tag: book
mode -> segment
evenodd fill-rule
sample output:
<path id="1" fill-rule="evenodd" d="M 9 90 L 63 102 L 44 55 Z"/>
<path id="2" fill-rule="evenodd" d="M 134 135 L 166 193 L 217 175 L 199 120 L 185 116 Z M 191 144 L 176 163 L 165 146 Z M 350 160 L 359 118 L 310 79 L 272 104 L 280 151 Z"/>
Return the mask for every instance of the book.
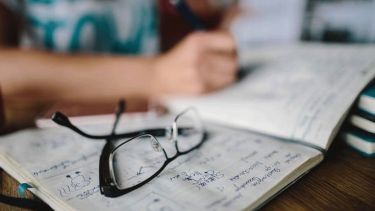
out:
<path id="1" fill-rule="evenodd" d="M 373 85 L 368 88 L 362 93 L 361 94 L 358 101 L 358 108 L 363 111 L 368 113 L 371 115 L 375 116 L 375 85 Z"/>
<path id="2" fill-rule="evenodd" d="M 319 150 L 272 137 L 210 125 L 208 129 L 211 137 L 200 149 L 178 159 L 165 169 L 160 176 L 138 190 L 116 198 L 107 198 L 99 193 L 98 177 L 99 158 L 103 143 L 88 140 L 63 128 L 49 128 L 23 131 L 3 138 L 0 143 L 0 165 L 11 175 L 21 182 L 31 184 L 34 188 L 29 189 L 56 210 L 86 210 L 95 209 L 102 210 L 106 209 L 115 210 L 151 210 L 159 208 L 170 210 L 189 210 L 193 208 L 201 210 L 238 210 L 246 208 L 253 209 L 260 206 L 271 197 L 319 163 L 323 159 L 323 155 Z M 152 128 L 157 126 L 170 124 L 173 119 L 171 116 L 159 117 L 125 116 L 123 120 L 128 123 L 121 125 L 119 131 L 132 131 L 139 128 Z M 80 125 L 86 132 L 105 133 L 110 129 L 102 125 Z M 168 150 L 168 142 L 164 147 Z"/>
<path id="3" fill-rule="evenodd" d="M 375 115 L 372 115 L 366 112 L 359 110 L 358 110 L 350 116 L 350 123 L 354 126 L 374 135 L 375 133 Z"/>
<path id="4" fill-rule="evenodd" d="M 375 113 L 373 112 L 375 109 L 375 86 L 372 84 L 362 92 L 360 96 L 359 96 L 357 108 L 354 110 L 349 119 L 349 123 L 350 125 L 348 130 L 343 131 L 343 137 L 348 145 L 354 149 L 362 155 L 369 157 L 375 157 Z"/>
<path id="5" fill-rule="evenodd" d="M 56 210 L 161 210 L 230 210 L 257 209 L 287 188 L 321 162 L 349 109 L 360 92 L 375 75 L 375 46 L 350 46 L 298 45 L 298 46 L 257 49 L 247 52 L 240 52 L 240 61 L 245 70 L 239 83 L 225 90 L 202 97 L 188 97 L 168 98 L 164 101 L 171 111 L 171 115 L 157 116 L 142 114 L 129 114 L 124 116 L 118 128 L 121 132 L 165 126 L 171 124 L 174 114 L 189 106 L 195 106 L 204 120 L 210 136 L 201 148 L 179 158 L 170 163 L 159 176 L 137 190 L 116 198 L 108 198 L 100 194 L 98 184 L 99 155 L 105 142 L 88 140 L 69 130 L 59 127 L 23 130 L 0 138 L 0 166 L 18 181 L 33 186 L 30 190 Z M 109 120 L 93 120 L 89 121 L 83 120 L 78 122 L 98 122 L 98 124 L 83 124 L 79 126 L 86 131 L 97 134 L 110 132 L 111 124 L 101 124 Z M 169 143 L 159 140 L 168 153 L 173 153 Z"/>
<path id="6" fill-rule="evenodd" d="M 253 67 L 248 70 L 241 82 L 225 90 L 202 97 L 193 97 L 167 98 L 166 103 L 172 111 L 180 110 L 184 105 L 191 105 L 196 107 L 208 121 L 258 132 L 301 142 L 316 146 L 324 150 L 328 149 L 349 111 L 359 94 L 374 77 L 375 70 L 374 65 L 375 61 L 374 46 L 348 46 L 332 45 L 326 46 L 318 44 L 306 44 L 288 47 L 256 49 L 250 52 L 244 52 L 240 57 L 240 62 L 245 66 Z"/>
<path id="7" fill-rule="evenodd" d="M 375 135 L 359 129 L 353 128 L 351 129 L 343 132 L 343 136 L 346 141 L 346 143 L 362 155 L 368 157 L 375 157 Z"/>

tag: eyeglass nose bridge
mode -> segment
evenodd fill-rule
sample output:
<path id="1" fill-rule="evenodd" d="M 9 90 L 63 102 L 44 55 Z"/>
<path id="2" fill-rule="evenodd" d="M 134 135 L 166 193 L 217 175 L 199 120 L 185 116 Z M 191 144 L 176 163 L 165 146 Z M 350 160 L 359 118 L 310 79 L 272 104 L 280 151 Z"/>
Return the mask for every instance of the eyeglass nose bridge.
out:
<path id="1" fill-rule="evenodd" d="M 165 137 L 169 140 L 173 142 L 176 142 L 177 140 L 178 133 L 177 131 L 177 127 L 176 123 L 172 123 L 174 124 L 171 126 L 167 126 L 165 129 Z"/>
<path id="2" fill-rule="evenodd" d="M 173 127 L 171 126 L 167 126 L 165 129 L 165 136 L 167 139 L 168 140 L 173 141 Z"/>
<path id="3" fill-rule="evenodd" d="M 172 135 L 171 140 L 176 143 L 177 143 L 178 131 L 177 123 L 175 122 L 173 122 L 172 129 Z"/>

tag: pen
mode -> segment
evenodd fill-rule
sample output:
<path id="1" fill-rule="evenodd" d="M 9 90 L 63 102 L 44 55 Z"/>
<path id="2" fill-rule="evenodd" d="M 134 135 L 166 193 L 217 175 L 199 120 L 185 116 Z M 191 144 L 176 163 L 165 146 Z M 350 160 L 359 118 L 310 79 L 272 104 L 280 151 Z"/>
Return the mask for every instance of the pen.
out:
<path id="1" fill-rule="evenodd" d="M 187 3 L 183 0 L 169 0 L 170 2 L 183 17 L 187 21 L 191 24 L 195 31 L 196 30 L 202 30 L 206 29 L 206 28 L 202 22 L 199 19 L 193 12 Z"/>

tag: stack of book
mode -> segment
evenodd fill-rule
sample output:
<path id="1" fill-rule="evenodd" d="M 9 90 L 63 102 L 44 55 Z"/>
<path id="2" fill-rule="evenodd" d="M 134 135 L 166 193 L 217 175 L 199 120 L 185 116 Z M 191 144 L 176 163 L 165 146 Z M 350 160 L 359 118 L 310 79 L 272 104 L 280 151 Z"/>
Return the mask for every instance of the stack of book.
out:
<path id="1" fill-rule="evenodd" d="M 343 133 L 346 143 L 354 149 L 360 153 L 365 156 L 371 157 L 375 157 L 375 83 L 371 83 L 373 84 L 363 91 L 358 100 L 353 112 L 349 117 L 349 129 Z"/>

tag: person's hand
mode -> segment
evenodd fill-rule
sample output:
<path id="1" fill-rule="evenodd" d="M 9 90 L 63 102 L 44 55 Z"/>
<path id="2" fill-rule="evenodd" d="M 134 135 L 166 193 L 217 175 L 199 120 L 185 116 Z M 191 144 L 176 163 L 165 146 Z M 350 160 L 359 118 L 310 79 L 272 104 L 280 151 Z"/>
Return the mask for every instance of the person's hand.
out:
<path id="1" fill-rule="evenodd" d="M 198 95 L 223 88 L 233 83 L 236 78 L 237 64 L 234 41 L 231 35 L 226 32 L 219 31 L 215 32 L 196 32 L 189 35 L 179 44 L 169 52 L 157 58 L 154 66 L 155 70 L 154 74 L 153 83 L 151 87 L 152 91 L 152 96 L 181 95 Z"/>

